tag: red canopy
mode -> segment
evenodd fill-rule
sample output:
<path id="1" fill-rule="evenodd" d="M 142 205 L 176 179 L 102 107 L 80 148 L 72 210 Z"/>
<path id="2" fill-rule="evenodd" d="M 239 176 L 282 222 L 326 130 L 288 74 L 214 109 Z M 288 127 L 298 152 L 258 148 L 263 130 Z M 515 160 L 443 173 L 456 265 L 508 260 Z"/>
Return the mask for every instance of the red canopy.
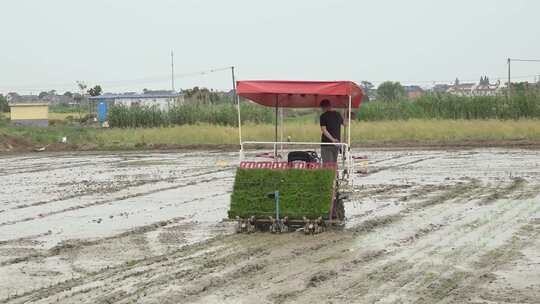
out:
<path id="1" fill-rule="evenodd" d="M 318 108 L 321 100 L 326 99 L 330 100 L 333 107 L 340 108 L 348 108 L 349 96 L 352 97 L 351 103 L 353 108 L 358 108 L 362 100 L 363 92 L 361 88 L 353 82 L 349 81 L 291 81 L 269 80 L 254 80 L 252 81 L 237 81 L 237 94 L 243 97 L 265 106 L 273 107 L 277 106 L 281 107 L 300 108 Z"/>

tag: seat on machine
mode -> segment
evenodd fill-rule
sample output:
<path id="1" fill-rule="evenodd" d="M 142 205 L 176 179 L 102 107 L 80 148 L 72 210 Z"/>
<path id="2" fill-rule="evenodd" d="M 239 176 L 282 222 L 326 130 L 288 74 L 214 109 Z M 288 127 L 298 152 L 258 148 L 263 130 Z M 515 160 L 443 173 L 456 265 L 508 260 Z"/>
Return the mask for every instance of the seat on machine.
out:
<path id="1" fill-rule="evenodd" d="M 288 161 L 289 163 L 297 161 L 302 161 L 308 163 L 315 163 L 319 162 L 320 159 L 318 155 L 315 151 L 292 151 L 288 153 Z"/>

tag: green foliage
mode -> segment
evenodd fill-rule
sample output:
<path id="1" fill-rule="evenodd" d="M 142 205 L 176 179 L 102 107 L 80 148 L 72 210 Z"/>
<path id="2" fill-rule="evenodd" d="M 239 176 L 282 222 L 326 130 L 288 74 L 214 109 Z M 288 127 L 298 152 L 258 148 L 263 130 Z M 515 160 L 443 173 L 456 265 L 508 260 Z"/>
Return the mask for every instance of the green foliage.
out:
<path id="1" fill-rule="evenodd" d="M 413 101 L 407 100 L 402 100 L 394 102 L 384 102 L 378 101 L 362 104 L 357 114 L 358 120 L 368 121 L 391 120 L 422 119 L 508 119 L 531 118 L 540 118 L 540 93 L 533 91 L 528 91 L 521 94 L 513 94 L 511 99 L 507 100 L 505 96 L 485 96 L 469 97 L 435 93 L 431 94 L 426 94 Z"/>
<path id="2" fill-rule="evenodd" d="M 8 118 L 3 115 L 0 114 L 0 127 L 6 127 L 8 124 L 9 123 Z"/>
<path id="3" fill-rule="evenodd" d="M 185 99 L 190 102 L 210 104 L 223 103 L 233 103 L 233 97 L 227 94 L 227 93 L 210 90 L 206 88 L 200 88 L 197 86 L 193 87 L 195 88 L 182 90 L 182 94 L 184 95 Z"/>
<path id="4" fill-rule="evenodd" d="M 381 83 L 377 89 L 377 94 L 378 98 L 384 101 L 395 101 L 404 98 L 406 94 L 404 87 L 398 82 L 387 81 L 382 83 Z"/>
<path id="5" fill-rule="evenodd" d="M 100 85 L 97 85 L 91 88 L 87 91 L 90 96 L 97 96 L 101 95 L 102 91 L 102 89 Z"/>
<path id="6" fill-rule="evenodd" d="M 157 127 L 203 123 L 228 126 L 237 126 L 237 110 L 236 105 L 220 103 L 215 105 L 189 104 L 178 106 L 173 108 L 169 111 L 162 111 L 157 107 L 149 107 L 141 106 L 137 107 L 113 106 L 109 109 L 108 116 L 109 125 L 112 127 Z M 241 106 L 242 118 L 242 122 L 264 123 L 268 123 L 272 122 L 273 116 L 271 109 L 251 104 L 243 103 Z"/>
<path id="7" fill-rule="evenodd" d="M 5 132 L 11 136 L 23 138 L 35 144 L 42 144 L 40 145 L 55 143 L 65 136 L 68 138 L 68 142 L 75 143 L 73 142 L 82 143 L 90 143 L 95 141 L 95 136 L 92 129 L 80 127 L 75 127 L 64 124 L 59 124 L 57 125 L 50 125 L 49 127 L 29 126 L 16 126 L 10 125 L 5 128 Z"/>
<path id="8" fill-rule="evenodd" d="M 158 107 L 150 107 L 138 106 L 128 107 L 120 105 L 110 107 L 108 114 L 108 119 L 110 127 L 157 127 L 170 125 L 166 112 L 162 112 Z"/>
<path id="9" fill-rule="evenodd" d="M 365 102 L 369 102 L 370 100 L 369 96 L 373 95 L 372 94 L 372 91 L 374 87 L 374 86 L 371 82 L 367 81 L 361 81 L 360 86 L 362 87 L 364 95 L 363 100 Z"/>
<path id="10" fill-rule="evenodd" d="M 9 112 L 10 110 L 7 100 L 4 96 L 0 94 L 0 112 Z"/>
<path id="11" fill-rule="evenodd" d="M 79 112 L 79 108 L 75 106 L 63 105 L 59 104 L 61 105 L 53 105 L 49 106 L 49 112 L 56 113 L 75 113 Z"/>
<path id="12" fill-rule="evenodd" d="M 49 93 L 44 91 L 43 91 L 39 93 L 38 97 L 39 99 L 43 99 L 45 97 L 49 95 Z"/>
<path id="13" fill-rule="evenodd" d="M 336 170 L 330 169 L 237 169 L 229 213 L 229 219 L 238 216 L 245 218 L 253 215 L 259 218 L 265 218 L 275 214 L 275 201 L 267 197 L 267 193 L 272 193 L 277 190 L 280 194 L 280 213 L 282 217 L 287 216 L 291 219 L 300 219 L 304 216 L 311 218 L 322 216 L 327 219 L 331 203 Z"/>

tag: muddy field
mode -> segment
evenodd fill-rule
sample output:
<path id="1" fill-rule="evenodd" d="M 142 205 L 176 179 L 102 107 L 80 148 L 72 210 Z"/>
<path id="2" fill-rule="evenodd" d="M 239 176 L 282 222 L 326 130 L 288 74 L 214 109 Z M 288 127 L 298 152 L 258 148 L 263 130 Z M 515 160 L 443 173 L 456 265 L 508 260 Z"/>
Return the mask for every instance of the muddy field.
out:
<path id="1" fill-rule="evenodd" d="M 455 151 L 359 150 L 368 157 L 367 174 L 357 175 L 357 187 L 345 205 L 348 221 L 345 229 L 308 237 L 299 232 L 279 235 L 264 233 L 236 236 L 233 224 L 224 222 L 237 159 L 235 153 L 202 152 L 184 153 L 56 154 L 33 154 L 0 157 L 0 303 L 347 303 L 540 303 L 540 150 L 480 149 Z"/>

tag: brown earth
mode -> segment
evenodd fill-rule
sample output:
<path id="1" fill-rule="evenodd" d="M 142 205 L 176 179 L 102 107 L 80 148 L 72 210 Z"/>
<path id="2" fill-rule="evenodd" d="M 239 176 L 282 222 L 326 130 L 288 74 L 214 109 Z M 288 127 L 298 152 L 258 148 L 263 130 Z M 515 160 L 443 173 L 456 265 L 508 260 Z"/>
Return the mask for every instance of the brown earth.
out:
<path id="1" fill-rule="evenodd" d="M 40 150 L 53 152 L 94 151 L 163 151 L 175 150 L 182 151 L 203 150 L 238 151 L 239 147 L 237 144 L 200 144 L 188 145 L 166 144 L 146 144 L 133 146 L 117 145 L 106 147 L 100 146 L 94 143 L 74 144 L 51 143 L 46 145 L 34 143 L 24 138 L 0 134 L 0 153 L 7 153 L 34 152 L 44 152 Z M 482 148 L 492 148 L 496 147 L 503 148 L 530 149 L 540 149 L 540 141 L 528 140 L 463 140 L 451 141 L 429 140 L 424 141 L 412 140 L 390 141 L 371 141 L 353 144 L 354 148 L 369 148 L 410 149 L 459 149 Z M 253 146 L 254 149 L 261 149 L 266 147 L 262 147 Z"/>
<path id="2" fill-rule="evenodd" d="M 368 149 L 356 152 L 368 155 L 368 162 L 359 164 L 365 173 L 357 175 L 355 191 L 346 202 L 347 224 L 345 228 L 307 236 L 300 232 L 277 235 L 268 233 L 234 234 L 234 224 L 221 221 L 226 214 L 236 159 L 235 153 L 200 151 L 195 152 L 90 154 L 62 153 L 27 154 L 0 158 L 0 175 L 4 186 L 0 191 L 0 303 L 376 303 L 540 303 L 540 151 L 519 149 L 452 149 L 447 150 L 387 150 Z"/>

